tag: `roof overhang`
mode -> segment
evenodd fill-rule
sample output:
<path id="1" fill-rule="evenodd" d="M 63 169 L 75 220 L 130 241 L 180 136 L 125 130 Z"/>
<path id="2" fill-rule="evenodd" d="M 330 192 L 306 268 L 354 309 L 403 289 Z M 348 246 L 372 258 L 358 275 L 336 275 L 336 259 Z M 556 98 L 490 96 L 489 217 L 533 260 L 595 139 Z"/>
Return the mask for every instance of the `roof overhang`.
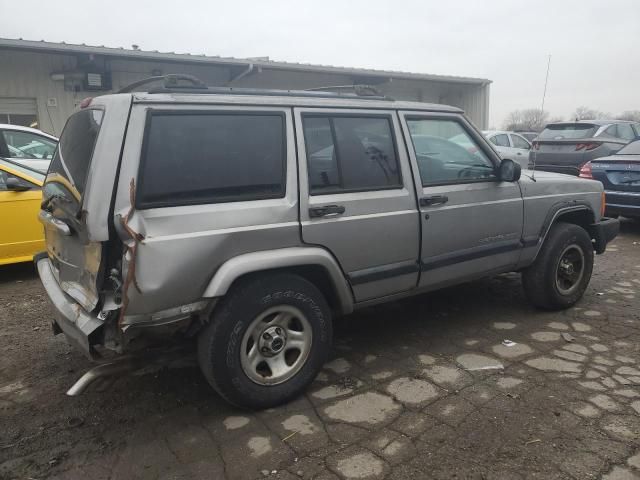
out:
<path id="1" fill-rule="evenodd" d="M 490 84 L 491 80 L 479 78 L 452 76 L 359 68 L 355 68 L 299 63 L 272 61 L 260 58 L 252 59 L 247 59 L 201 55 L 194 55 L 186 53 L 163 52 L 96 46 L 15 39 L 8 39 L 0 38 L 0 49 L 11 49 L 54 54 L 79 54 L 100 55 L 108 57 L 132 60 L 139 60 L 180 63 L 247 67 L 251 65 L 264 69 L 331 74 L 384 79 L 399 79 L 420 81 L 441 82 L 482 86 Z"/>

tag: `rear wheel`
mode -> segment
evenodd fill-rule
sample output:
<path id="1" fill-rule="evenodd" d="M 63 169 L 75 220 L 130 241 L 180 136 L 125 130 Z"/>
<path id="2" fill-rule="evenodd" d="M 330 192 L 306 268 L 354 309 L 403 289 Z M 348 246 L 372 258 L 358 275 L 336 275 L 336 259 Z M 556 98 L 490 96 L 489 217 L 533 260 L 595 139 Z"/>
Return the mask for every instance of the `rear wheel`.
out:
<path id="1" fill-rule="evenodd" d="M 285 402 L 301 394 L 313 380 L 327 358 L 330 351 L 332 333 L 331 312 L 323 295 L 313 284 L 300 276 L 289 274 L 260 275 L 242 282 L 232 289 L 215 311 L 210 323 L 200 334 L 198 344 L 199 363 L 206 378 L 221 396 L 234 405 L 254 409 L 269 408 Z"/>
<path id="2" fill-rule="evenodd" d="M 574 224 L 559 222 L 552 226 L 546 239 L 534 263 L 523 272 L 522 277 L 525 293 L 532 304 L 537 307 L 550 310 L 555 310 L 567 308 L 573 305 L 582 297 L 591 277 L 594 258 L 594 252 L 590 236 L 582 227 Z"/>

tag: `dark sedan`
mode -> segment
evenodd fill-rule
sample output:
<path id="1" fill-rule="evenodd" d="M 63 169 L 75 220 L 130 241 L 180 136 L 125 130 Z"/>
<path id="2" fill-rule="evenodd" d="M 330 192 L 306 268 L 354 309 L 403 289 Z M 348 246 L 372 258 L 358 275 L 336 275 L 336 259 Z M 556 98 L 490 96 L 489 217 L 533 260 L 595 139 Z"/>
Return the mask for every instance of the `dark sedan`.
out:
<path id="1" fill-rule="evenodd" d="M 589 161 L 614 154 L 625 145 L 634 140 L 640 138 L 640 123 L 620 120 L 589 120 L 585 121 L 555 123 L 547 125 L 533 143 L 529 156 L 529 167 L 552 172 L 563 173 L 577 176 L 582 166 Z"/>
<path id="2" fill-rule="evenodd" d="M 606 200 L 606 216 L 622 216 L 640 218 L 640 140 L 631 143 L 624 147 L 615 154 L 588 162 L 582 166 L 579 176 L 583 178 L 591 178 L 602 182 L 605 190 Z"/>

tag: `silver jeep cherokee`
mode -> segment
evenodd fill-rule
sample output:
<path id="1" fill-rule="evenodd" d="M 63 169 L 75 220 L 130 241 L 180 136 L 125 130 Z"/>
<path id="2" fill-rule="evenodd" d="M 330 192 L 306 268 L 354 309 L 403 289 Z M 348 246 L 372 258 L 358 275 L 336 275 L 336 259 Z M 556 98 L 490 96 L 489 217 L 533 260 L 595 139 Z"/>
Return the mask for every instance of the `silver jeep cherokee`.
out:
<path id="1" fill-rule="evenodd" d="M 502 160 L 459 109 L 442 105 L 397 101 L 382 97 L 312 92 L 243 90 L 187 86 L 168 76 L 169 82 L 143 92 L 111 94 L 87 101 L 68 120 L 46 178 L 40 219 L 45 224 L 47 252 L 35 257 L 40 277 L 55 309 L 53 327 L 93 359 L 108 350 L 123 354 L 138 351 L 160 339 L 197 337 L 198 360 L 208 382 L 228 401 L 242 407 L 263 408 L 280 404 L 300 394 L 314 378 L 330 353 L 333 320 L 357 309 L 503 272 L 521 271 L 526 295 L 535 306 L 545 309 L 568 308 L 581 298 L 590 279 L 594 258 L 618 232 L 618 221 L 603 218 L 603 187 L 599 182 L 551 173 L 524 171 L 511 160 Z"/>

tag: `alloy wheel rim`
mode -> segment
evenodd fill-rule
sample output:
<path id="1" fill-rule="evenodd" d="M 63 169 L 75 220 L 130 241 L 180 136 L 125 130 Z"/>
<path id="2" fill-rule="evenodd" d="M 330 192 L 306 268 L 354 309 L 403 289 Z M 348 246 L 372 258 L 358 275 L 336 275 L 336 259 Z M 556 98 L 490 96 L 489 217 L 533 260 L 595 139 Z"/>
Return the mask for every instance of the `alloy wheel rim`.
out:
<path id="1" fill-rule="evenodd" d="M 267 309 L 258 315 L 250 324 L 243 337 L 240 354 L 242 369 L 249 379 L 260 385 L 274 385 L 282 383 L 293 377 L 302 367 L 305 363 L 311 350 L 312 336 L 311 324 L 302 311 L 290 305 L 279 305 Z"/>

